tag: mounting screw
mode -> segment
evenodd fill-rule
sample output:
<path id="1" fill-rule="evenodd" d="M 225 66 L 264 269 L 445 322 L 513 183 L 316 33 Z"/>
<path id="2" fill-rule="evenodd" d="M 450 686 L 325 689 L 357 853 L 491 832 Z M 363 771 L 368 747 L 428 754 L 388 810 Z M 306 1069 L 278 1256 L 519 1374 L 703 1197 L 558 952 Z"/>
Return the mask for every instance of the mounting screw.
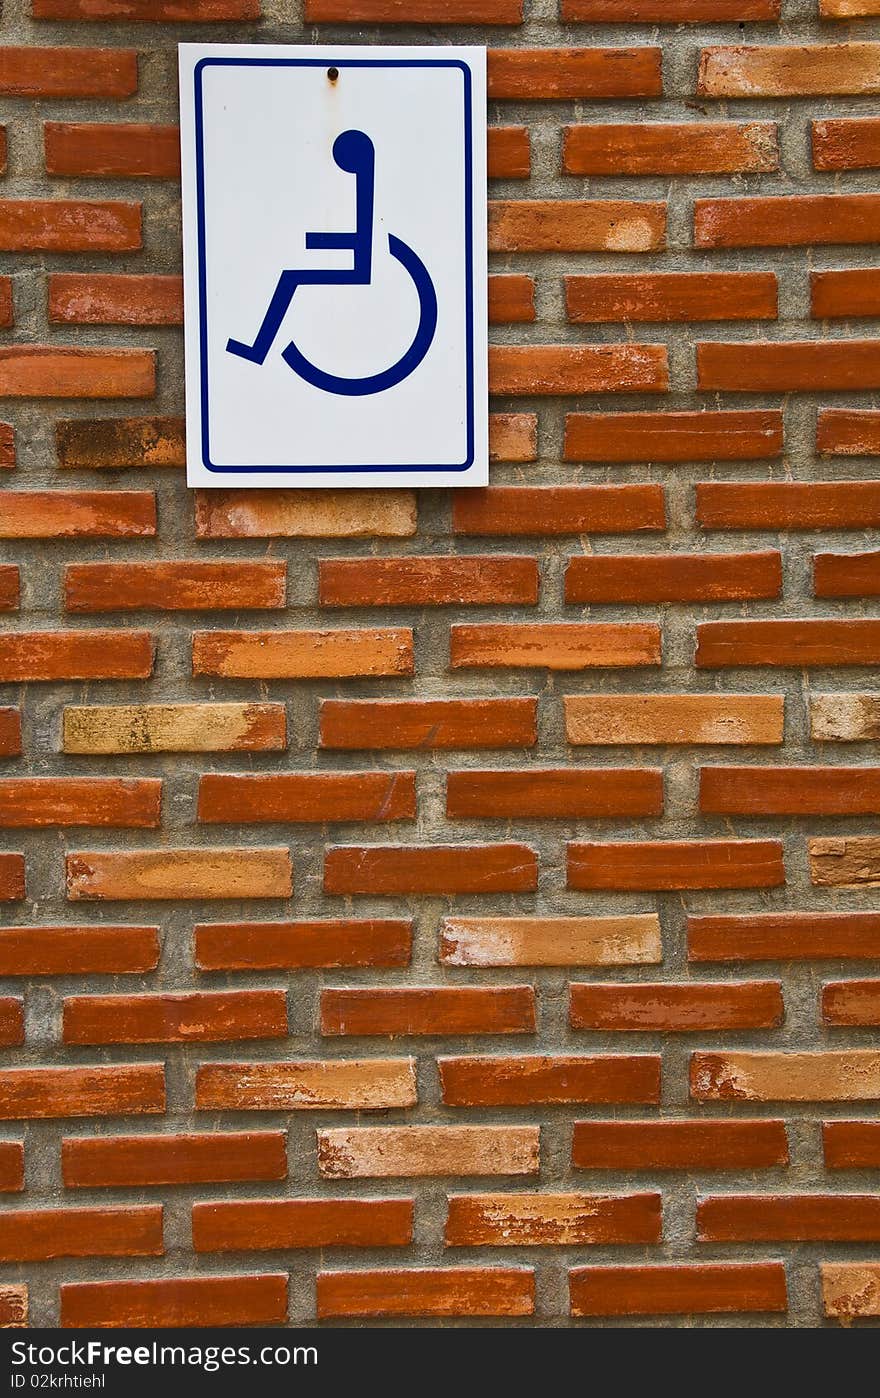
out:
<path id="1" fill-rule="evenodd" d="M 327 75 L 328 79 L 331 83 L 335 83 L 339 77 L 339 72 L 336 67 L 332 67 L 327 70 Z"/>

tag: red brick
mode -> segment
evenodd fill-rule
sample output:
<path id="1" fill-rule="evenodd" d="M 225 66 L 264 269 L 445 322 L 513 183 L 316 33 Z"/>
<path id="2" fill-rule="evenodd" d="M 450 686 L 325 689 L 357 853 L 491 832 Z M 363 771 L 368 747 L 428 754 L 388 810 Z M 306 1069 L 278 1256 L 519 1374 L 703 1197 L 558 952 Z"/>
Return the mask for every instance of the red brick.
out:
<path id="1" fill-rule="evenodd" d="M 379 1110 L 411 1107 L 417 1103 L 415 1059 L 374 1059 L 291 1062 L 203 1063 L 196 1072 L 195 1107 L 199 1110 Z"/>
<path id="2" fill-rule="evenodd" d="M 14 429 L 10 424 L 0 422 L 0 469 L 13 469 L 16 464 L 16 453 Z"/>
<path id="3" fill-rule="evenodd" d="M 157 1043 L 202 1042 L 286 1037 L 288 1032 L 286 996 L 284 990 L 243 990 L 171 994 L 107 995 L 85 995 L 66 998 L 63 1003 L 63 1041 L 68 1044 Z"/>
<path id="4" fill-rule="evenodd" d="M 2 707 L 0 711 L 0 758 L 12 757 L 21 755 L 22 749 L 21 714 L 19 710 L 11 707 Z"/>
<path id="5" fill-rule="evenodd" d="M 98 1208 L 73 1208 L 7 1211 L 0 1225 L 0 1260 L 5 1262 L 22 1261 L 40 1261 L 70 1257 L 160 1256 L 164 1254 L 163 1235 L 163 1209 L 158 1205 Z"/>
<path id="6" fill-rule="evenodd" d="M 811 316 L 818 319 L 835 318 L 880 317 L 880 271 L 871 268 L 853 270 L 810 272 Z"/>
<path id="7" fill-rule="evenodd" d="M 287 1320 L 287 1277 L 285 1273 L 270 1275 L 205 1276 L 134 1281 L 118 1279 L 109 1282 L 63 1283 L 60 1288 L 60 1323 L 63 1328 L 138 1328 L 285 1324 Z"/>
<path id="8" fill-rule="evenodd" d="M 456 492 L 453 504 L 453 533 L 486 536 L 548 535 L 625 532 L 663 529 L 667 526 L 663 487 L 655 484 L 616 485 L 556 486 L 551 487 L 501 486 Z"/>
<path id="9" fill-rule="evenodd" d="M 878 139 L 880 135 L 880 122 L 877 118 L 845 119 L 812 121 L 811 126 L 813 165 L 818 170 L 842 170 L 872 168 L 880 167 L 880 155 L 878 151 Z"/>
<path id="10" fill-rule="evenodd" d="M 6 491 L 0 498 L 0 538 L 107 538 L 150 537 L 156 534 L 156 510 L 154 493 L 146 491 L 70 491 L 53 489 L 48 491 Z"/>
<path id="11" fill-rule="evenodd" d="M 11 97 L 46 98 L 98 98 L 119 99 L 131 96 L 138 91 L 138 63 L 136 50 L 116 48 L 91 49 L 66 47 L 61 48 L 30 46 L 25 47 L 5 46 L 0 54 L 0 95 Z"/>
<path id="12" fill-rule="evenodd" d="M 568 767 L 556 769 L 529 767 L 521 770 L 478 771 L 470 769 L 450 772 L 447 779 L 446 815 L 451 819 L 585 819 L 652 816 L 663 813 L 663 778 L 660 769 L 630 768 L 592 768 Z"/>
<path id="13" fill-rule="evenodd" d="M 50 175 L 72 177 L 152 177 L 176 179 L 180 177 L 180 140 L 178 128 L 170 125 L 46 122 L 43 128 L 46 172 Z"/>
<path id="14" fill-rule="evenodd" d="M 58 466 L 68 469 L 100 469 L 117 470 L 132 467 L 183 467 L 185 463 L 185 449 L 183 419 L 169 417 L 144 417 L 131 419 L 121 418 L 62 421 L 55 424 Z"/>
<path id="15" fill-rule="evenodd" d="M 661 1196 L 656 1193 L 617 1195 L 544 1193 L 531 1194 L 455 1195 L 448 1198 L 445 1240 L 446 1247 L 549 1245 L 556 1246 L 578 1246 L 600 1244 L 649 1244 L 659 1242 L 661 1237 Z"/>
<path id="16" fill-rule="evenodd" d="M 563 168 L 566 173 L 579 176 L 608 175 L 715 174 L 776 171 L 779 159 L 775 123 L 694 122 L 671 124 L 653 123 L 634 124 L 610 123 L 570 126 L 563 131 Z M 735 279 L 747 283 L 753 278 L 743 276 Z"/>
<path id="17" fill-rule="evenodd" d="M 305 0 L 304 18 L 307 23 L 376 24 L 454 24 L 517 25 L 522 22 L 522 0 L 417 0 L 416 5 L 407 5 L 398 0 Z"/>
<path id="18" fill-rule="evenodd" d="M 322 772 L 241 774 L 204 774 L 199 778 L 197 819 L 201 822 L 229 824 L 270 823 L 381 822 L 416 818 L 415 772 Z"/>
<path id="19" fill-rule="evenodd" d="M 32 12 L 35 19 L 64 20 L 90 20 L 101 21 L 120 20 L 180 22 L 239 21 L 259 19 L 261 14 L 260 0 L 32 0 Z"/>
<path id="20" fill-rule="evenodd" d="M 79 777 L 0 778 L 0 827 L 86 826 L 124 828 L 156 828 L 160 825 L 162 781 L 158 779 Z"/>
<path id="21" fill-rule="evenodd" d="M 531 169 L 529 128 L 522 126 L 516 127 L 490 127 L 487 132 L 487 158 L 489 178 L 528 178 Z"/>
<path id="22" fill-rule="evenodd" d="M 767 392 L 853 390 L 880 387 L 880 340 L 847 340 L 790 343 L 774 342 L 750 343 L 704 343 L 697 346 L 698 385 L 701 390 L 716 389 L 730 391 Z"/>
<path id="23" fill-rule="evenodd" d="M 0 1328 L 23 1328 L 27 1326 L 28 1320 L 28 1286 L 21 1284 L 15 1284 L 5 1283 L 0 1286 Z"/>
<path id="24" fill-rule="evenodd" d="M 697 1240 L 712 1242 L 764 1241 L 877 1241 L 880 1237 L 880 1200 L 874 1195 L 838 1195 L 798 1194 L 770 1196 L 729 1195 L 697 1201 Z"/>
<path id="25" fill-rule="evenodd" d="M 222 676 L 228 678 L 337 678 L 405 675 L 412 674 L 414 667 L 412 631 L 406 628 L 250 632 L 240 631 L 195 632 L 192 639 L 193 655 L 193 674 Z"/>
<path id="26" fill-rule="evenodd" d="M 153 663 L 153 642 L 149 633 L 141 631 L 67 631 L 22 632 L 0 636 L 0 682 L 107 679 L 142 679 L 151 676 Z"/>
<path id="27" fill-rule="evenodd" d="M 165 1112 L 164 1064 L 141 1063 L 134 1065 L 18 1068 L 0 1071 L 0 1119 L 34 1119 L 64 1117 L 134 1115 Z"/>
<path id="28" fill-rule="evenodd" d="M 824 1122 L 822 1126 L 824 1161 L 826 1169 L 854 1169 L 877 1168 L 880 1164 L 880 1121 L 848 1121 L 836 1120 Z"/>
<path id="29" fill-rule="evenodd" d="M 568 461 L 607 462 L 675 462 L 767 459 L 780 456 L 783 446 L 783 419 L 779 410 L 662 413 L 658 412 L 569 414 L 565 422 L 564 460 Z"/>
<path id="30" fill-rule="evenodd" d="M 700 962 L 730 962 L 865 959 L 880 957 L 880 913 L 838 912 L 780 912 L 737 915 L 720 915 L 688 916 L 688 960 Z"/>
<path id="31" fill-rule="evenodd" d="M 241 1132 L 213 1131 L 203 1135 L 159 1135 L 68 1137 L 63 1140 L 61 1157 L 63 1181 L 66 1188 L 136 1188 L 156 1186 L 285 1179 L 287 1175 L 286 1137 L 283 1132 Z"/>
<path id="32" fill-rule="evenodd" d="M 830 815 L 845 816 L 880 813 L 880 767 L 835 767 L 824 765 L 812 767 L 799 766 L 773 767 L 705 767 L 700 770 L 700 809 L 702 813 L 728 815 Z"/>
<path id="33" fill-rule="evenodd" d="M 0 1000 L 0 1047 L 10 1047 L 23 1045 L 25 1037 L 24 1010 L 24 1004 L 22 1000 L 15 997 L 3 996 Z"/>
<path id="34" fill-rule="evenodd" d="M 694 244 L 698 248 L 758 247 L 874 243 L 880 236 L 880 194 L 830 194 L 739 199 L 709 199 L 696 201 L 694 205 Z"/>
<path id="35" fill-rule="evenodd" d="M 489 324 L 520 323 L 529 323 L 535 321 L 534 280 L 531 276 L 515 274 L 490 276 L 488 286 Z"/>
<path id="36" fill-rule="evenodd" d="M 212 846 L 208 848 L 80 852 L 68 854 L 66 858 L 67 896 L 69 900 L 126 900 L 133 899 L 288 898 L 292 891 L 292 872 L 288 849 L 243 847 L 227 849 Z"/>
<path id="37" fill-rule="evenodd" d="M 0 902 L 11 902 L 23 900 L 26 894 L 25 865 L 23 854 L 15 853 L 0 853 Z"/>
<path id="38" fill-rule="evenodd" d="M 534 1272 L 524 1268 L 442 1268 L 386 1271 L 319 1272 L 316 1280 L 318 1320 L 337 1317 L 382 1316 L 444 1317 L 528 1316 L 534 1313 Z"/>
<path id="39" fill-rule="evenodd" d="M 0 279 L 0 328 L 10 328 L 14 323 L 14 312 L 13 287 L 11 278 L 2 275 Z M 3 133 L 0 139 L 0 173 L 6 173 L 6 141 L 5 128 L 0 128 Z"/>
<path id="40" fill-rule="evenodd" d="M 326 852 L 324 870 L 324 892 L 330 894 L 360 894 L 385 895 L 523 892 L 533 891 L 537 886 L 537 861 L 534 851 L 521 844 L 492 845 L 408 846 L 369 846 L 329 848 Z"/>
<path id="41" fill-rule="evenodd" d="M 773 20 L 779 18 L 781 0 L 561 0 L 561 14 L 563 21 L 636 24 L 719 22 L 754 20 Z"/>
<path id="42" fill-rule="evenodd" d="M 605 47 L 592 46 L 584 48 L 489 49 L 487 56 L 488 95 L 490 99 L 545 100 L 587 99 L 592 102 L 603 98 L 654 97 L 662 94 L 661 51 L 659 47 Z"/>
<path id="43" fill-rule="evenodd" d="M 536 1126 L 426 1126 L 406 1124 L 394 1127 L 356 1127 L 318 1130 L 318 1165 L 322 1177 L 334 1179 L 409 1177 L 536 1175 L 539 1171 L 540 1127 Z"/>
<path id="44" fill-rule="evenodd" d="M 320 1026 L 322 1034 L 344 1036 L 461 1035 L 534 1033 L 536 1029 L 534 991 L 531 986 L 501 987 L 418 987 L 324 989 L 320 997 Z"/>
<path id="45" fill-rule="evenodd" d="M 760 553 L 736 554 L 728 552 L 711 554 L 683 554 L 666 552 L 646 555 L 612 554 L 580 555 L 569 560 L 565 574 L 565 600 L 569 603 L 602 603 L 716 602 L 778 597 L 782 590 L 781 555 L 774 550 Z"/>
<path id="46" fill-rule="evenodd" d="M 631 841 L 569 844 L 568 849 L 568 887 L 583 890 L 601 889 L 619 891 L 776 887 L 786 882 L 781 842 L 774 840 L 731 840 L 656 841 L 652 842 Z"/>
<path id="47" fill-rule="evenodd" d="M 0 611 L 5 612 L 18 610 L 20 603 L 20 574 L 18 565 L 4 564 L 0 566 Z M 9 497 L 3 496 L 4 500 Z"/>
<path id="48" fill-rule="evenodd" d="M 570 1024 L 573 1029 L 612 1032 L 684 1032 L 729 1031 L 778 1027 L 782 1023 L 784 1008 L 780 982 L 664 983 L 615 984 L 604 982 L 600 984 L 572 984 L 570 990 Z"/>
<path id="49" fill-rule="evenodd" d="M 155 354 L 152 350 L 58 347 L 22 344 L 0 348 L 0 398 L 73 398 L 94 399 L 149 398 L 155 395 Z"/>
<path id="50" fill-rule="evenodd" d="M 573 671 L 592 668 L 637 667 L 661 664 L 661 632 L 656 624 L 551 623 L 533 624 L 453 625 L 450 630 L 450 662 L 452 668 L 546 668 L 553 670 Z"/>
<path id="51" fill-rule="evenodd" d="M 513 1056 L 501 1058 L 471 1056 L 438 1059 L 443 1101 L 448 1106 L 512 1106 L 593 1103 L 657 1103 L 660 1091 L 660 1057 L 653 1055 L 612 1056 L 607 1054 L 593 1057 L 556 1055 L 540 1057 Z"/>
<path id="52" fill-rule="evenodd" d="M 664 249 L 666 237 L 666 206 L 661 202 L 610 200 L 503 200 L 490 202 L 488 217 L 489 252 L 525 253 L 530 252 L 584 253 L 595 252 L 639 253 Z"/>
<path id="53" fill-rule="evenodd" d="M 491 462 L 511 462 L 524 463 L 534 461 L 537 456 L 537 415 L 525 413 L 489 414 L 489 453 Z"/>
<path id="54" fill-rule="evenodd" d="M 697 1314 L 783 1312 L 787 1310 L 786 1270 L 781 1262 L 753 1263 L 672 1264 L 587 1267 L 570 1271 L 571 1313 L 576 1316 L 692 1315 Z"/>
<path id="55" fill-rule="evenodd" d="M 319 561 L 319 602 L 326 606 L 359 606 L 534 605 L 538 598 L 539 579 L 537 563 L 534 558 L 467 555 L 369 559 L 323 559 Z"/>
<path id="56" fill-rule="evenodd" d="M 194 930 L 196 966 L 202 970 L 277 970 L 365 966 L 386 967 L 409 965 L 411 955 L 412 923 L 401 919 L 325 919 L 299 922 L 197 924 Z"/>
<path id="57" fill-rule="evenodd" d="M 413 1201 L 409 1199 L 310 1199 L 237 1200 L 194 1203 L 192 1210 L 193 1247 L 196 1253 L 338 1247 L 401 1247 L 413 1242 Z"/>
<path id="58" fill-rule="evenodd" d="M 566 310 L 569 321 L 576 323 L 654 322 L 689 322 L 773 319 L 777 318 L 777 285 L 774 273 L 662 273 L 568 276 L 565 280 Z"/>
<path id="59" fill-rule="evenodd" d="M 868 410 L 820 409 L 817 418 L 816 448 L 819 453 L 826 455 L 880 455 L 880 412 Z"/>
<path id="60" fill-rule="evenodd" d="M 158 927 L 68 924 L 56 926 L 10 926 L 0 929 L 0 976 L 17 976 L 143 973 L 157 969 L 160 953 Z"/>
<path id="61" fill-rule="evenodd" d="M 880 621 L 814 619 L 810 620 L 762 620 L 700 623 L 697 628 L 696 666 L 704 668 L 720 668 L 736 666 L 785 666 L 797 668 L 842 665 L 875 665 L 880 662 Z"/>
<path id="62" fill-rule="evenodd" d="M 447 750 L 532 747 L 537 742 L 537 700 L 533 698 L 485 699 L 435 700 L 321 700 L 319 747 L 336 750 Z"/>
<path id="63" fill-rule="evenodd" d="M 821 1015 L 823 1022 L 830 1025 L 875 1027 L 880 1024 L 880 980 L 860 980 L 828 983 L 821 990 Z"/>
<path id="64" fill-rule="evenodd" d="M 814 595 L 818 597 L 854 597 L 880 595 L 880 552 L 859 554 L 824 554 L 814 555 L 813 562 Z"/>
<path id="65" fill-rule="evenodd" d="M 665 346 L 625 344 L 613 345 L 492 345 L 489 352 L 489 392 L 493 394 L 513 396 L 621 392 L 665 392 L 668 388 L 667 352 Z"/>
<path id="66" fill-rule="evenodd" d="M 572 1165 L 579 1169 L 635 1171 L 684 1170 L 691 1172 L 714 1170 L 750 1170 L 789 1165 L 789 1155 L 785 1124 L 780 1120 L 695 1121 L 666 1119 L 646 1121 L 592 1121 L 575 1123 L 572 1141 Z"/>
<path id="67" fill-rule="evenodd" d="M 72 613 L 143 610 L 193 610 L 281 608 L 285 602 L 286 563 L 250 562 L 239 560 L 230 562 L 90 563 L 69 565 L 65 570 L 65 610 Z M 95 492 L 96 499 L 106 499 L 109 492 Z"/>
<path id="68" fill-rule="evenodd" d="M 0 1143 L 0 1192 L 19 1192 L 24 1189 L 24 1146 L 22 1142 L 5 1140 Z"/>
<path id="69" fill-rule="evenodd" d="M 795 1102 L 876 1100 L 880 1095 L 880 1055 L 870 1050 L 850 1050 L 843 1052 L 756 1052 L 694 1053 L 691 1058 L 690 1081 L 691 1097 L 698 1101 L 786 1101 Z"/>
<path id="70" fill-rule="evenodd" d="M 142 246 L 140 204 L 115 201 L 9 199 L 0 201 L 0 252 L 86 252 L 91 253 L 136 251 Z"/>
<path id="71" fill-rule="evenodd" d="M 860 481 L 824 482 L 704 482 L 696 485 L 696 516 L 699 524 L 706 529 L 742 528 L 752 530 L 789 529 L 875 529 L 880 522 L 880 482 Z"/>
<path id="72" fill-rule="evenodd" d="M 183 319 L 182 280 L 176 276 L 59 273 L 50 275 L 48 281 L 48 315 L 50 323 L 141 325 L 179 325 Z"/>
<path id="73" fill-rule="evenodd" d="M 872 94 L 880 91 L 880 44 L 864 42 L 852 42 L 797 46 L 771 45 L 764 47 L 710 47 L 702 50 L 697 86 L 697 97 L 759 99 L 763 97 L 778 98 L 791 96 Z"/>

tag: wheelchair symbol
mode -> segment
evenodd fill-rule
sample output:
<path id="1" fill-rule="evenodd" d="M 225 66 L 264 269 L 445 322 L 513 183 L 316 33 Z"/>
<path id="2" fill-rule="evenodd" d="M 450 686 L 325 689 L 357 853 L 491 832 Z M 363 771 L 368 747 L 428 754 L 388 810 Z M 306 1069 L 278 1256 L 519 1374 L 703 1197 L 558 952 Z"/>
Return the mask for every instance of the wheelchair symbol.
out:
<path id="1" fill-rule="evenodd" d="M 372 240 L 375 172 L 375 152 L 372 140 L 362 131 L 348 130 L 337 136 L 331 152 L 337 167 L 356 176 L 356 225 L 354 233 L 308 232 L 304 241 L 307 249 L 345 249 L 353 252 L 353 267 L 348 270 L 283 270 L 280 275 L 262 323 L 252 345 L 230 338 L 226 347 L 228 352 L 257 364 L 264 363 L 299 285 L 369 285 L 372 273 Z M 417 290 L 419 302 L 419 324 L 411 344 L 398 361 L 384 371 L 363 377 L 343 377 L 328 373 L 309 361 L 291 340 L 281 355 L 293 371 L 314 387 L 337 395 L 356 396 L 375 394 L 396 386 L 414 372 L 427 354 L 435 335 L 438 311 L 436 293 L 429 272 L 414 250 L 394 235 L 388 235 L 388 252 L 406 269 Z"/>

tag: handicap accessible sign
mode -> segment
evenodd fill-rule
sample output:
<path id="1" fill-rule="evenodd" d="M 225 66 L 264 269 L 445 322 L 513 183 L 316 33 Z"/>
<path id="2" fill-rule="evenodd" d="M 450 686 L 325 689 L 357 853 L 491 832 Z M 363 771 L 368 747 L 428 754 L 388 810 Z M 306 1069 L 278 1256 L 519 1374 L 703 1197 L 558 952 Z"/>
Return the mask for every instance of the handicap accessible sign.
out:
<path id="1" fill-rule="evenodd" d="M 180 49 L 188 484 L 200 486 L 318 486 L 485 485 L 488 471 L 486 252 L 486 122 L 485 49 L 471 47 L 359 47 L 181 44 Z"/>

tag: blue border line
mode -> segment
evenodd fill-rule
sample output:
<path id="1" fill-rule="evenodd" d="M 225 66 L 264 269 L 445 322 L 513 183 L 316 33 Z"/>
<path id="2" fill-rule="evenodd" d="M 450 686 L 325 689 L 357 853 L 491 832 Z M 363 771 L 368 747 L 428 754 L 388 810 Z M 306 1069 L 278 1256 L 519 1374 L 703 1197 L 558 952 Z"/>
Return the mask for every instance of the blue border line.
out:
<path id="1" fill-rule="evenodd" d="M 195 148 L 197 209 L 201 433 L 202 465 L 209 471 L 219 474 L 245 473 L 324 474 L 354 473 L 367 474 L 416 471 L 429 472 L 465 472 L 475 463 L 473 217 L 473 171 L 472 148 L 473 125 L 472 80 L 469 65 L 458 59 L 345 59 L 205 57 L 194 66 Z M 467 456 L 463 463 L 446 464 L 297 466 L 217 466 L 210 461 L 205 197 L 204 186 L 204 131 L 202 71 L 207 66 L 319 67 L 458 68 L 464 77 L 465 265 Z"/>

